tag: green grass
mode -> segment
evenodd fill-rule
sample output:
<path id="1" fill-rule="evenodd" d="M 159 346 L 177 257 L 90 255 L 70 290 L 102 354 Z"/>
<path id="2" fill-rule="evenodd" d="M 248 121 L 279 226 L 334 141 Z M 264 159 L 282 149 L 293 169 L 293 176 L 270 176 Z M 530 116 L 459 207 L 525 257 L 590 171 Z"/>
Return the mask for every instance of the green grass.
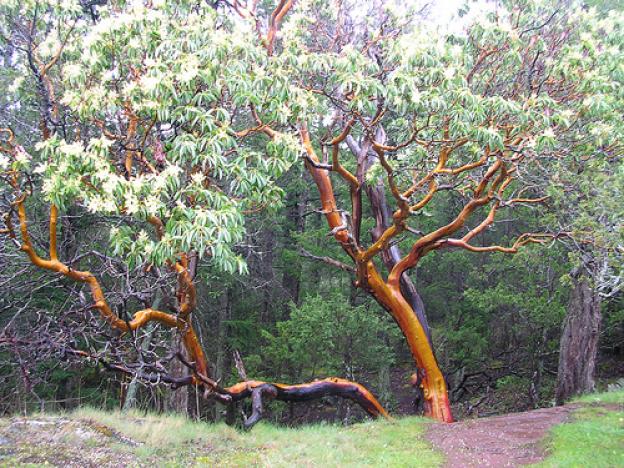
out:
<path id="1" fill-rule="evenodd" d="M 119 450 L 129 451 L 144 460 L 157 460 L 159 465 L 240 466 L 269 466 L 273 467 L 300 466 L 353 466 L 433 467 L 441 465 L 443 458 L 423 438 L 428 423 L 423 419 L 415 417 L 402 418 L 391 422 L 385 421 L 366 422 L 346 427 L 334 425 L 311 425 L 298 428 L 279 427 L 266 423 L 260 423 L 249 432 L 242 432 L 222 424 L 206 424 L 171 415 L 147 415 L 136 413 L 125 415 L 89 409 L 81 409 L 72 414 L 73 418 L 90 420 L 112 428 L 116 431 L 144 444 L 134 448 L 121 444 L 116 445 Z"/>
<path id="2" fill-rule="evenodd" d="M 579 403 L 602 404 L 619 404 L 624 405 L 624 390 L 618 390 L 620 391 L 615 391 L 599 393 L 595 393 L 581 396 L 574 399 L 572 402 Z"/>
<path id="3" fill-rule="evenodd" d="M 544 467 L 609 467 L 624 466 L 624 391 L 617 391 L 583 396 L 573 401 L 580 403 L 592 405 L 582 407 L 574 413 L 571 420 L 567 423 L 556 426 L 551 430 L 547 445 L 548 457 L 537 466 Z M 603 407 L 597 405 L 617 405 L 621 408 Z"/>
<path id="4" fill-rule="evenodd" d="M 444 457 L 425 440 L 424 434 L 429 424 L 428 420 L 416 417 L 399 418 L 391 422 L 383 420 L 367 422 L 348 426 L 321 424 L 293 428 L 281 427 L 264 422 L 245 432 L 222 424 L 210 424 L 194 421 L 174 415 L 108 412 L 94 409 L 82 408 L 63 417 L 79 421 L 106 436 L 107 456 L 122 460 L 134 460 L 137 466 L 259 466 L 282 467 L 298 466 L 309 467 L 355 467 L 378 466 L 401 467 L 430 467 L 441 466 Z M 624 391 L 590 395 L 574 400 L 581 405 L 566 424 L 555 426 L 546 440 L 548 457 L 538 466 L 547 467 L 601 467 L 624 466 Z M 65 450 L 80 450 L 102 444 L 99 440 L 79 442 L 79 446 L 69 443 Z M 117 435 L 122 435 L 140 443 L 138 447 L 126 443 Z"/>

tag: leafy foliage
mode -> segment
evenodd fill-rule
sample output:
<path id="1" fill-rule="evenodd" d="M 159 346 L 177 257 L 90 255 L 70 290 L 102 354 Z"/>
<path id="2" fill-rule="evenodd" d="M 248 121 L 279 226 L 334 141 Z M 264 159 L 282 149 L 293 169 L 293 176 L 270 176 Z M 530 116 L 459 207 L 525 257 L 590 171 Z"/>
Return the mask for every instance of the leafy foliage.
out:
<path id="1" fill-rule="evenodd" d="M 394 327 L 384 318 L 371 314 L 366 306 L 350 306 L 346 300 L 339 296 L 332 297 L 310 296 L 305 299 L 300 307 L 292 306 L 288 320 L 276 323 L 276 335 L 265 332 L 264 336 L 267 341 L 263 354 L 270 368 L 273 363 L 273 373 L 276 368 L 290 369 L 294 380 L 309 380 L 321 376 L 335 373 L 348 375 L 352 377 L 361 376 L 365 370 L 371 371 L 392 363 L 393 357 L 392 351 L 386 343 L 387 337 L 392 335 Z"/>
<path id="2" fill-rule="evenodd" d="M 451 222 L 496 160 L 511 164 L 515 172 L 504 194 L 491 198 L 505 215 L 475 239 L 478 246 L 509 245 L 524 232 L 569 233 L 566 246 L 593 243 L 604 260 L 603 291 L 616 297 L 621 280 L 623 168 L 621 154 L 624 79 L 621 14 L 584 7 L 557 12 L 550 2 L 517 1 L 480 19 L 464 33 L 446 35 L 404 18 L 410 15 L 384 5 L 382 34 L 372 15 L 361 24 L 337 23 L 340 12 L 317 0 L 299 1 L 283 20 L 274 54 L 268 54 L 253 19 L 234 16 L 231 11 L 192 1 L 108 2 L 92 19 L 79 1 L 7 1 L 0 5 L 2 39 L 8 59 L 0 77 L 7 118 L 21 145 L 11 158 L 0 153 L 2 209 L 11 207 L 16 198 L 8 177 L 17 172 L 25 177 L 19 188 L 35 211 L 52 201 L 67 217 L 59 231 L 74 236 L 64 253 L 88 268 L 108 265 L 104 281 L 127 292 L 115 300 L 120 315 L 151 302 L 155 290 L 173 297 L 163 280 L 147 276 L 185 252 L 199 254 L 202 298 L 196 314 L 207 347 L 218 356 L 218 373 L 226 379 L 234 372 L 226 355 L 234 349 L 242 350 L 249 369 L 265 376 L 298 380 L 337 373 L 359 378 L 410 359 L 389 320 L 372 311 L 372 302 L 348 296 L 350 283 L 326 267 L 300 259 L 301 247 L 314 255 L 349 261 L 338 245 L 328 244 L 317 198 L 301 168 L 303 162 L 299 128 L 304 122 L 314 137 L 312 146 L 327 159 L 327 143 L 352 118 L 352 137 L 361 142 L 375 133 L 369 125 L 375 115 L 386 144 L 401 146 L 387 153 L 387 168 L 375 155 L 363 178 L 371 186 L 380 182 L 388 199 L 394 201 L 390 180 L 414 207 L 405 221 L 406 231 L 392 240 L 406 252 L 417 238 Z M 566 297 L 565 275 L 580 261 L 557 248 L 528 250 L 513 258 L 492 253 L 477 258 L 468 251 L 438 251 L 420 261 L 414 279 L 426 303 L 439 358 L 453 375 L 475 374 L 468 393 L 496 387 L 525 391 L 538 373 L 551 374 Z M 63 295 L 54 285 L 32 293 L 37 311 L 65 307 Z M 451 146 L 446 166 L 432 178 L 440 189 L 426 204 L 428 183 L 410 191 L 416 176 L 436 171 L 441 151 Z M 616 349 L 622 321 L 621 307 L 615 302 L 606 320 Z M 351 202 L 349 187 L 337 185 L 334 191 L 340 210 Z M 38 248 L 46 248 L 45 225 L 32 216 Z M 101 262 L 75 253 L 89 239 L 97 239 L 88 250 L 97 250 Z M 549 211 L 522 205 L 546 193 Z M 11 256 L 9 274 L 22 269 L 9 243 L 1 245 Z M 354 40 L 331 41 L 341 27 L 352 28 Z M 94 225 L 71 225 L 72 217 L 87 213 Z M 32 130 L 41 121 L 54 130 L 49 138 Z M 362 233 L 375 228 L 371 215 L 362 221 Z M 343 166 L 355 173 L 358 162 L 344 157 Z M 143 275 L 140 286 L 130 288 L 128 278 Z M 17 291 L 5 308 L 17 312 Z M 32 25 L 31 43 L 24 41 L 26 24 Z M 474 219 L 486 217 L 486 207 L 474 211 Z M 153 217 L 162 220 L 162 234 L 154 228 Z M 83 299 L 71 306 L 81 310 L 89 306 Z M 357 22 L 360 9 L 354 8 L 350 21 Z M 467 220 L 462 236 L 476 225 Z M 100 239 L 103 230 L 109 231 L 109 243 Z M 261 2 L 259 14 L 272 11 Z M 317 25 L 327 26 L 327 34 L 320 34 Z"/>

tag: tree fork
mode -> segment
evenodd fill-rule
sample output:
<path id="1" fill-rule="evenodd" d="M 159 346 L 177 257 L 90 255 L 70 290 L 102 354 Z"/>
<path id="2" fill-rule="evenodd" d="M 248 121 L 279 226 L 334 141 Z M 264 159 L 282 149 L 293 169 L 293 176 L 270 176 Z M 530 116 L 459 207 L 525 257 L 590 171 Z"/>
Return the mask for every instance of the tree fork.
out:
<path id="1" fill-rule="evenodd" d="M 150 308 L 137 311 L 130 322 L 121 319 L 114 314 L 107 302 L 99 282 L 91 272 L 72 269 L 58 259 L 56 248 L 57 244 L 56 226 L 58 217 L 58 209 L 54 204 L 50 204 L 50 245 L 49 260 L 42 258 L 36 253 L 29 234 L 25 205 L 25 196 L 21 195 L 17 202 L 19 223 L 22 241 L 21 250 L 25 252 L 35 266 L 61 274 L 76 281 L 89 284 L 94 302 L 94 308 L 98 309 L 103 318 L 114 328 L 123 333 L 137 329 L 152 321 L 156 321 L 170 328 L 177 328 L 181 333 L 185 347 L 197 364 L 197 370 L 204 375 L 209 375 L 209 369 L 201 346 L 190 320 L 189 314 L 194 304 L 195 288 L 185 268 L 176 262 L 175 269 L 178 273 L 180 284 L 180 294 L 182 301 L 180 309 L 180 317 Z"/>
<path id="2" fill-rule="evenodd" d="M 430 342 L 426 332 L 412 307 L 401 292 L 399 280 L 394 284 L 386 283 L 378 273 L 371 259 L 384 250 L 385 240 L 379 239 L 365 253 L 349 242 L 350 235 L 347 230 L 336 230 L 341 226 L 342 220 L 338 213 L 332 184 L 328 170 L 316 167 L 307 161 L 319 162 L 315 153 L 306 126 L 302 125 L 300 131 L 301 139 L 307 154 L 306 166 L 317 186 L 328 224 L 335 238 L 357 265 L 357 277 L 356 286 L 364 288 L 390 313 L 400 328 L 407 341 L 417 367 L 424 371 L 420 378 L 420 385 L 423 390 L 425 402 L 425 416 L 444 422 L 453 422 L 446 383 L 443 375 L 439 368 Z M 345 139 L 348 133 L 345 129 L 341 135 L 332 141 L 333 145 Z M 398 230 L 395 224 L 387 230 Z"/>

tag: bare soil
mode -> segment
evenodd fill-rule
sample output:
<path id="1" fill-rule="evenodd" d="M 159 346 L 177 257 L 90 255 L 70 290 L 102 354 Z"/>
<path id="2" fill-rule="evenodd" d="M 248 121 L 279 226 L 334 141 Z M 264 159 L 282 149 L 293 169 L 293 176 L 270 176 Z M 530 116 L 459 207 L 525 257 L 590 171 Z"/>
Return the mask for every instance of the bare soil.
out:
<path id="1" fill-rule="evenodd" d="M 443 452 L 446 457 L 446 467 L 514 467 L 540 462 L 545 456 L 541 443 L 550 428 L 555 425 L 565 422 L 569 415 L 580 406 L 572 404 L 564 406 L 541 409 L 519 413 L 463 421 L 451 424 L 433 424 L 427 436 L 437 449 Z"/>

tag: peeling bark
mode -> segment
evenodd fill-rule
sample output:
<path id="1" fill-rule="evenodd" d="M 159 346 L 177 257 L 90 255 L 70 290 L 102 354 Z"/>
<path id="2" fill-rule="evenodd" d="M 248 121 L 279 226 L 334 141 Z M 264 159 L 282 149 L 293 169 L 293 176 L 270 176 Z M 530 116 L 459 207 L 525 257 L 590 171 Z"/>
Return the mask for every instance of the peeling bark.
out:
<path id="1" fill-rule="evenodd" d="M 50 217 L 50 259 L 41 258 L 36 252 L 29 235 L 24 203 L 25 195 L 17 200 L 19 223 L 21 237 L 21 250 L 25 252 L 33 264 L 40 268 L 61 274 L 75 281 L 88 284 L 91 290 L 94 306 L 111 326 L 122 333 L 139 329 L 149 323 L 156 322 L 171 328 L 178 328 L 185 353 L 179 352 L 177 356 L 181 363 L 192 370 L 192 375 L 182 376 L 151 373 L 146 374 L 119 363 L 110 363 L 103 359 L 80 350 L 66 350 L 71 355 L 96 359 L 109 370 L 139 377 L 143 380 L 155 383 L 169 383 L 173 389 L 194 384 L 205 389 L 204 396 L 213 398 L 222 403 L 229 404 L 252 396 L 255 410 L 251 420 L 246 423 L 251 427 L 262 415 L 262 395 L 265 393 L 283 401 L 305 401 L 326 396 L 337 396 L 349 399 L 357 403 L 373 417 L 381 416 L 390 417 L 372 394 L 362 385 L 344 379 L 332 378 L 305 384 L 291 385 L 253 381 L 242 382 L 228 388 L 223 388 L 215 381 L 210 378 L 209 367 L 202 348 L 192 325 L 190 316 L 196 304 L 196 291 L 193 281 L 195 267 L 192 255 L 190 265 L 187 254 L 181 254 L 179 262 L 169 264 L 178 273 L 178 314 L 174 315 L 150 308 L 136 312 L 130 321 L 123 320 L 114 313 L 107 302 L 99 282 L 91 272 L 72 269 L 58 259 L 56 247 L 57 243 L 56 225 L 58 218 L 58 209 L 51 204 Z M 159 234 L 162 227 L 161 220 L 150 219 Z M 6 224 L 11 238 L 17 238 L 11 224 Z M 184 354 L 188 354 L 189 362 Z M 258 387 L 263 387 L 254 393 Z"/>
<path id="2" fill-rule="evenodd" d="M 357 239 L 344 223 L 340 210 L 338 210 L 328 169 L 319 165 L 319 160 L 314 150 L 306 127 L 302 126 L 300 130 L 302 142 L 307 153 L 306 166 L 317 186 L 323 210 L 332 235 L 356 265 L 356 286 L 365 289 L 393 317 L 405 337 L 419 372 L 413 380 L 422 388 L 424 396 L 425 415 L 444 422 L 453 422 L 446 382 L 437 364 L 428 334 L 402 290 L 401 286 L 405 271 L 414 266 L 423 254 L 422 249 L 414 250 L 394 264 L 387 281 L 383 279 L 372 261 L 373 257 L 388 251 L 388 241 L 405 228 L 401 220 L 409 215 L 409 207 L 402 206 L 392 218 L 393 222 L 368 249 L 363 250 Z M 360 204 L 357 199 L 362 190 L 353 186 L 359 184 L 358 178 L 349 174 L 338 162 L 336 148 L 348 135 L 351 123 L 348 123 L 342 133 L 331 142 L 335 150 L 332 169 L 340 173 L 341 177 L 350 183 L 353 207 L 353 227 L 358 225 Z M 395 198 L 401 199 L 390 175 L 389 182 Z M 380 150 L 376 152 L 383 166 L 383 155 Z M 365 157 L 362 150 L 358 156 L 359 163 Z"/>

